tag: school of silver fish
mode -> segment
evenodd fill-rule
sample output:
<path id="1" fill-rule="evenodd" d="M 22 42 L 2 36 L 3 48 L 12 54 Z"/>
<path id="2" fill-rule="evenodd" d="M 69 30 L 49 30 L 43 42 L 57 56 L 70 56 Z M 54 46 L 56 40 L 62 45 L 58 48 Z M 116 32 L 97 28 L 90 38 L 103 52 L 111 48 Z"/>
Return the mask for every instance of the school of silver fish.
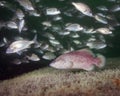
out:
<path id="1" fill-rule="evenodd" d="M 9 20 L 3 21 L 5 20 L 0 20 L 0 28 L 1 34 L 2 34 L 4 30 L 8 30 L 10 33 L 9 34 L 10 38 L 6 35 L 0 38 L 0 45 L 1 49 L 2 47 L 6 48 L 5 54 L 7 54 L 11 56 L 15 54 L 22 56 L 22 58 L 15 58 L 12 63 L 17 64 L 28 63 L 32 61 L 34 62 L 38 62 L 42 59 L 47 60 L 53 60 L 53 62 L 49 64 L 51 67 L 59 69 L 81 69 L 89 71 L 90 70 L 94 69 L 94 65 L 101 68 L 105 65 L 105 57 L 102 55 L 95 53 L 95 54 L 90 50 L 96 50 L 96 52 L 102 49 L 109 47 L 109 41 L 106 40 L 106 36 L 111 38 L 114 36 L 114 32 L 116 27 L 120 26 L 120 24 L 116 17 L 115 13 L 116 14 L 120 12 L 120 1 L 118 0 L 106 0 L 107 4 L 115 2 L 111 6 L 103 5 L 104 4 L 99 4 L 99 6 L 95 7 L 88 3 L 83 1 L 82 0 L 77 2 L 72 0 L 72 1 L 65 2 L 65 0 L 57 0 L 55 1 L 59 3 L 59 6 L 52 5 L 54 2 L 48 0 L 48 2 L 44 1 L 45 0 L 14 0 L 11 2 L 4 0 L 0 1 L 0 8 L 2 8 L 8 10 L 12 15 L 13 16 L 9 17 Z M 51 3 L 51 6 L 47 6 L 47 3 Z M 66 6 L 71 6 L 70 8 Z M 12 35 L 15 34 L 14 36 Z"/>

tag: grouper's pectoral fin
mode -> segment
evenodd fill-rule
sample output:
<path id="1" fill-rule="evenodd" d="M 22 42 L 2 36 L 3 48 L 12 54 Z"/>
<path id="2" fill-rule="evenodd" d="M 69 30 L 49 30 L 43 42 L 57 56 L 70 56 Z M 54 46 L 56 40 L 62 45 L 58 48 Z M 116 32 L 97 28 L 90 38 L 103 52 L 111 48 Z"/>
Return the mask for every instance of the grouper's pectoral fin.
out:
<path id="1" fill-rule="evenodd" d="M 92 71 L 94 69 L 94 65 L 92 65 L 82 68 L 83 69 L 87 71 Z"/>

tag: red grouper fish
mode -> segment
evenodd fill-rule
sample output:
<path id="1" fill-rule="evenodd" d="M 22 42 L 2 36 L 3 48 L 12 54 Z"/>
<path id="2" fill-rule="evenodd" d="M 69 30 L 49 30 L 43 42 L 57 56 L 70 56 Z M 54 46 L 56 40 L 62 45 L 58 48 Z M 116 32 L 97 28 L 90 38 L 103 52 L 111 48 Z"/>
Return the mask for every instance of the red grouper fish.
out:
<path id="1" fill-rule="evenodd" d="M 100 68 L 101 68 L 105 65 L 105 61 L 106 61 L 104 56 L 99 54 L 98 53 L 96 57 L 92 52 L 93 51 L 91 51 L 87 49 L 82 49 L 80 50 L 79 50 L 67 53 L 64 54 L 55 59 L 54 61 L 50 63 L 50 66 L 57 69 L 81 69 L 85 70 L 90 71 L 94 69 L 94 65 Z"/>

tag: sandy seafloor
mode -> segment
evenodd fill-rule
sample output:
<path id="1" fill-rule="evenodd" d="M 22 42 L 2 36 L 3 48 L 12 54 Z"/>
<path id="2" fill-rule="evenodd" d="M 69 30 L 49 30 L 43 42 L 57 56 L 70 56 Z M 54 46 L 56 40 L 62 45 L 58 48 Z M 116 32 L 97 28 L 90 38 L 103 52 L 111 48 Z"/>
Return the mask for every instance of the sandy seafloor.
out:
<path id="1" fill-rule="evenodd" d="M 120 96 L 120 58 L 109 58 L 108 60 L 107 58 L 107 63 L 105 67 L 102 69 L 97 69 L 93 71 L 87 72 L 88 71 L 74 70 L 57 70 L 49 67 L 43 68 L 30 72 L 24 74 L 7 80 L 0 81 L 0 96 Z"/>

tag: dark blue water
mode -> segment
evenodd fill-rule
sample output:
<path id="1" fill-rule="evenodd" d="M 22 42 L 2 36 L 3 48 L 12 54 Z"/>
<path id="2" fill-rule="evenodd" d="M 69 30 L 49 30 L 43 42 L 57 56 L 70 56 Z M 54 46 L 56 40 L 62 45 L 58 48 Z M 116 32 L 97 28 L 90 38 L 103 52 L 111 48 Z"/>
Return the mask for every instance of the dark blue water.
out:
<path id="1" fill-rule="evenodd" d="M 0 33 L 0 39 L 2 40 L 3 37 L 5 37 L 9 40 L 7 41 L 13 42 L 15 36 L 20 36 L 25 38 L 29 38 L 31 41 L 34 35 L 35 35 L 32 30 L 37 30 L 38 39 L 36 40 L 44 41 L 48 42 L 48 40 L 41 35 L 44 34 L 43 25 L 42 27 L 41 22 L 48 20 L 51 20 L 52 17 L 46 16 L 45 13 L 45 9 L 50 7 L 54 7 L 58 8 L 61 12 L 60 17 L 61 15 L 62 19 L 61 21 L 53 22 L 54 25 L 61 26 L 62 29 L 64 24 L 69 22 L 73 23 L 75 22 L 84 25 L 84 26 L 97 28 L 100 27 L 104 27 L 105 25 L 97 22 L 92 18 L 85 16 L 82 18 L 80 18 L 81 14 L 77 11 L 72 11 L 72 17 L 67 16 L 62 13 L 66 11 L 66 10 L 74 8 L 71 2 L 82 2 L 88 5 L 92 9 L 93 13 L 93 14 L 98 13 L 102 13 L 106 15 L 109 14 L 113 14 L 116 18 L 119 23 L 120 21 L 120 11 L 116 12 L 107 12 L 101 11 L 96 8 L 98 6 L 103 5 L 109 8 L 116 4 L 120 4 L 118 1 L 118 0 L 115 1 L 117 2 L 110 2 L 106 0 L 40 0 L 40 2 L 36 3 L 35 4 L 34 0 L 31 0 L 31 1 L 38 12 L 40 12 L 41 16 L 39 17 L 31 16 L 26 13 L 25 18 L 26 24 L 28 28 L 27 32 L 22 32 L 20 35 L 17 30 L 13 30 L 6 28 L 1 28 Z M 10 63 L 14 58 L 18 58 L 23 57 L 16 54 L 6 54 L 5 52 L 9 44 L 4 47 L 1 47 L 0 50 L 0 79 L 4 79 L 15 76 L 19 74 L 20 74 L 40 68 L 48 65 L 51 61 L 42 59 L 38 62 L 31 62 L 28 64 L 15 65 Z M 113 36 L 104 35 L 106 41 L 108 45 L 109 46 L 105 48 L 100 50 L 94 50 L 92 51 L 98 52 L 102 54 L 107 58 L 112 57 L 120 57 L 120 27 L 118 26 L 114 26 L 115 30 L 113 30 Z M 18 8 L 23 10 L 25 12 L 24 8 L 20 6 L 18 2 L 15 0 L 7 0 L 7 3 L 8 1 L 10 8 L 0 7 L 0 21 L 2 22 L 6 22 L 10 20 L 14 15 L 14 9 Z M 68 46 L 73 46 L 76 50 L 79 49 L 70 42 L 73 40 L 67 37 L 61 38 L 58 34 L 57 36 L 57 32 L 53 32 L 55 33 L 52 33 L 60 42 L 66 48 L 70 47 Z M 89 35 L 81 34 L 82 35 L 80 40 L 83 42 L 87 37 L 88 39 Z M 30 48 L 28 52 L 35 52 L 35 50 Z M 55 52 L 55 53 L 58 57 L 60 54 L 57 54 L 60 52 Z M 50 28 L 48 31 L 49 32 L 51 32 Z M 37 54 L 40 56 L 41 56 L 41 54 Z"/>

